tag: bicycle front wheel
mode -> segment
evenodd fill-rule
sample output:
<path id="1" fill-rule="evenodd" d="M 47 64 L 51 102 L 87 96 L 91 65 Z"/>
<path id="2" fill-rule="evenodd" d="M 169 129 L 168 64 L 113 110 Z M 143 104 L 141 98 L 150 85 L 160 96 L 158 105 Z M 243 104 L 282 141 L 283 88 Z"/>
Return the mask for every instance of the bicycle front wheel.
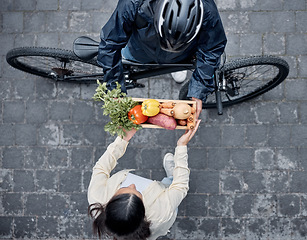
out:
<path id="1" fill-rule="evenodd" d="M 83 82 L 95 82 L 103 76 L 102 69 L 94 60 L 84 61 L 78 58 L 73 52 L 68 50 L 51 48 L 41 47 L 23 47 L 10 50 L 6 56 L 7 62 L 13 67 L 22 71 L 39 76 L 47 78 L 51 78 L 60 81 Z"/>
<path id="2" fill-rule="evenodd" d="M 231 61 L 225 64 L 223 69 L 227 87 L 226 91 L 221 91 L 222 99 L 222 103 L 224 107 L 230 106 L 236 104 L 252 99 L 270 90 L 280 84 L 287 76 L 289 72 L 289 67 L 286 61 L 280 58 L 271 56 L 258 56 L 254 57 L 243 58 Z M 213 93 L 208 96 L 206 103 L 203 104 L 203 108 L 216 108 L 216 99 Z M 186 83 L 180 91 L 179 98 L 182 99 L 187 99 L 188 83 Z"/>

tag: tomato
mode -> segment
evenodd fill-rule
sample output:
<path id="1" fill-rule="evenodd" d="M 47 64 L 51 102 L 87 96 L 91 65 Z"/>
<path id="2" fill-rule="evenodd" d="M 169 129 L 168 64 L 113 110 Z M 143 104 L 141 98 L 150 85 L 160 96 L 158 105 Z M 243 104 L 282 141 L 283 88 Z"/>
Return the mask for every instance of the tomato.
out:
<path id="1" fill-rule="evenodd" d="M 148 118 L 148 116 L 143 115 L 141 107 L 143 106 L 139 105 L 136 105 L 135 107 L 131 109 L 128 113 L 128 117 L 130 121 L 131 120 L 134 124 L 140 124 L 146 122 Z"/>

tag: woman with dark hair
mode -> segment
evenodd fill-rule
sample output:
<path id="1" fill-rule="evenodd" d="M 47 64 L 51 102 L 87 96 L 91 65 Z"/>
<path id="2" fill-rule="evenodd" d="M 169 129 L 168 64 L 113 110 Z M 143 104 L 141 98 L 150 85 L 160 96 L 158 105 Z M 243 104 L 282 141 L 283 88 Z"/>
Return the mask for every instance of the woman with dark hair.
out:
<path id="1" fill-rule="evenodd" d="M 196 126 L 193 130 L 186 131 L 178 140 L 174 155 L 170 153 L 166 154 L 163 160 L 163 164 L 167 177 L 160 182 L 144 178 L 130 173 L 131 170 L 121 170 L 110 177 L 110 172 L 115 168 L 118 159 L 122 157 L 126 150 L 129 141 L 137 130 L 126 131 L 126 136 L 122 138 L 117 137 L 114 142 L 109 145 L 106 151 L 95 164 L 90 184 L 88 190 L 89 212 L 90 216 L 94 219 L 93 224 L 94 233 L 98 233 L 100 238 L 104 233 L 112 236 L 117 240 L 136 240 L 155 239 L 166 234 L 175 221 L 179 205 L 186 195 L 188 190 L 189 176 L 187 145 L 194 135 L 198 128 L 200 120 L 198 120 Z"/>

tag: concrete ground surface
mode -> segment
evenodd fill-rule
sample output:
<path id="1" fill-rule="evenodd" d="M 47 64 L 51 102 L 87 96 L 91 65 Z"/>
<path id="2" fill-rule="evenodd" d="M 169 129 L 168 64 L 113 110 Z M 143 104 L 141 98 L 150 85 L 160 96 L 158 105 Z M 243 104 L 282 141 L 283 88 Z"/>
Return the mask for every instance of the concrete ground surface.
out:
<path id="1" fill-rule="evenodd" d="M 252 239 L 289 240 L 307 239 L 307 58 L 307 23 L 306 0 L 216 0 L 221 14 L 228 39 L 226 51 L 229 57 L 239 57 L 266 54 L 280 56 L 290 64 L 289 77 L 275 89 L 251 101 L 225 109 L 224 115 L 218 116 L 215 110 L 204 110 L 201 115 L 202 122 L 199 131 L 189 145 L 190 191 L 180 206 L 178 217 L 169 234 L 161 239 L 177 239 L 248 240 Z M 8 66 L 5 57 L 7 51 L 15 47 L 26 46 L 44 46 L 71 49 L 73 40 L 83 34 L 98 40 L 100 30 L 116 6 L 117 1 L 105 0 L 0 0 L 0 181 L 0 239 L 92 239 L 91 226 L 87 213 L 87 188 L 94 163 L 114 138 L 102 130 L 107 120 L 102 114 L 101 105 L 92 101 L 96 85 L 58 83 L 21 72 Z M 182 130 L 175 131 L 144 129 L 137 133 L 116 169 L 135 168 L 137 174 L 160 181 L 165 174 L 162 165 L 162 159 L 165 153 L 173 150 Z M 162 77 L 144 80 L 146 88 L 129 91 L 129 96 L 172 99 L 177 99 L 181 85 L 174 82 L 168 74 Z"/>

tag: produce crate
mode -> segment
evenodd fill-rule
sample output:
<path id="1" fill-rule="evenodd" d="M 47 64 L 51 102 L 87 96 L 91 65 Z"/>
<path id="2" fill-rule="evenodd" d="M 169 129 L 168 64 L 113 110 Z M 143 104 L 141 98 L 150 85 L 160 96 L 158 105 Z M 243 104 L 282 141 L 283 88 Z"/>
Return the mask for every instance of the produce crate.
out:
<path id="1" fill-rule="evenodd" d="M 171 101 L 175 103 L 186 103 L 190 105 L 190 106 L 195 108 L 196 110 L 196 101 L 184 100 L 178 100 L 160 99 L 154 99 L 156 100 L 160 102 L 160 103 L 167 102 Z M 163 128 L 161 127 L 153 124 L 145 123 L 140 125 L 144 128 Z M 149 98 L 132 98 L 133 100 L 142 104 L 142 102 L 148 99 Z M 185 126 L 177 125 L 176 129 L 187 129 L 187 126 Z M 194 121 L 194 126 L 195 124 L 195 119 Z"/>

